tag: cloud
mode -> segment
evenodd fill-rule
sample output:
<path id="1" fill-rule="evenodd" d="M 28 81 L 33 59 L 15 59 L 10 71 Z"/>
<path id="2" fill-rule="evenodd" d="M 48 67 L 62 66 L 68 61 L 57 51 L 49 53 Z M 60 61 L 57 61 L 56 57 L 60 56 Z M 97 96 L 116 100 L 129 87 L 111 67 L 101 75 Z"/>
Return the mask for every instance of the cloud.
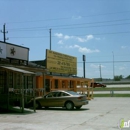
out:
<path id="1" fill-rule="evenodd" d="M 76 48 L 80 48 L 80 46 L 79 45 L 75 45 L 72 47 Z"/>
<path id="2" fill-rule="evenodd" d="M 74 49 L 72 48 L 74 48 L 71 44 L 70 46 L 66 46 L 66 48 Z"/>
<path id="3" fill-rule="evenodd" d="M 91 64 L 90 67 L 93 68 L 98 69 L 99 67 L 99 65 L 95 64 Z M 101 65 L 101 68 L 107 68 L 105 66 Z"/>
<path id="4" fill-rule="evenodd" d="M 83 67 L 79 67 L 78 65 L 77 70 L 77 75 L 83 77 Z"/>
<path id="5" fill-rule="evenodd" d="M 63 40 L 67 40 L 72 39 L 77 40 L 79 42 L 86 42 L 94 38 L 94 36 L 92 35 L 87 35 L 82 38 L 83 37 L 74 36 L 64 35 L 61 33 L 55 33 L 54 35 L 59 38 Z"/>
<path id="6" fill-rule="evenodd" d="M 77 48 L 79 52 L 84 53 L 91 53 L 100 52 L 98 49 L 92 50 L 88 48 L 79 46 L 80 45 L 73 45 L 75 46 L 70 46 L 67 48 L 74 49 L 72 48 Z"/>
<path id="7" fill-rule="evenodd" d="M 100 40 L 102 39 L 100 38 L 94 38 L 99 41 Z"/>
<path id="8" fill-rule="evenodd" d="M 81 19 L 83 17 L 81 16 L 72 16 L 72 19 L 77 20 Z"/>
<path id="9" fill-rule="evenodd" d="M 64 40 L 73 39 L 75 37 L 73 36 L 65 35 L 64 38 Z"/>
<path id="10" fill-rule="evenodd" d="M 127 46 L 121 46 L 122 50 L 123 49 L 127 48 Z"/>
<path id="11" fill-rule="evenodd" d="M 123 67 L 119 67 L 119 70 L 125 70 L 127 68 Z"/>
<path id="12" fill-rule="evenodd" d="M 64 39 L 68 40 L 69 38 L 70 40 L 70 36 L 66 35 L 65 34 Z"/>
<path id="13" fill-rule="evenodd" d="M 65 48 L 62 46 L 58 47 L 61 48 Z"/>
<path id="14" fill-rule="evenodd" d="M 99 65 L 91 64 L 90 67 L 93 68 L 97 68 L 95 69 L 99 68 Z"/>
<path id="15" fill-rule="evenodd" d="M 75 38 L 80 42 L 85 42 L 86 40 L 82 38 L 78 37 Z"/>
<path id="16" fill-rule="evenodd" d="M 89 40 L 90 40 L 94 38 L 94 36 L 92 35 L 88 35 L 86 36 L 88 41 Z"/>
<path id="17" fill-rule="evenodd" d="M 59 39 L 58 44 L 63 44 L 63 42 L 64 41 L 60 40 Z"/>
<path id="18" fill-rule="evenodd" d="M 86 42 L 94 38 L 94 36 L 92 35 L 86 35 L 85 38 L 77 37 L 74 38 L 76 39 L 80 42 Z"/>
<path id="19" fill-rule="evenodd" d="M 62 38 L 63 36 L 63 34 L 61 33 L 55 33 L 54 35 L 59 38 Z"/>

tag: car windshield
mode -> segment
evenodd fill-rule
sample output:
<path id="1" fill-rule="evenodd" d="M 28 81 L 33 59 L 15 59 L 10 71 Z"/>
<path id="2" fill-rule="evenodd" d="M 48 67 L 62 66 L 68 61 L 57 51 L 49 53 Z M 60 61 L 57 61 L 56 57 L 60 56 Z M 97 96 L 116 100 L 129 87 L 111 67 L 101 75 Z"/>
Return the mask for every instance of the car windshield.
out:
<path id="1" fill-rule="evenodd" d="M 79 95 L 79 94 L 73 91 L 65 91 L 68 93 L 72 95 Z"/>

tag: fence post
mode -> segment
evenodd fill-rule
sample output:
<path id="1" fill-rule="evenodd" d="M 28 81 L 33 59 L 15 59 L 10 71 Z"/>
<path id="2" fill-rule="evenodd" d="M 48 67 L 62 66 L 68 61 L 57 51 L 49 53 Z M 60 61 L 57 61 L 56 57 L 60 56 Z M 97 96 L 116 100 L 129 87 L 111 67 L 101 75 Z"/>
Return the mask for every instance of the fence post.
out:
<path id="1" fill-rule="evenodd" d="M 114 95 L 114 91 L 112 90 L 110 92 L 112 98 Z"/>

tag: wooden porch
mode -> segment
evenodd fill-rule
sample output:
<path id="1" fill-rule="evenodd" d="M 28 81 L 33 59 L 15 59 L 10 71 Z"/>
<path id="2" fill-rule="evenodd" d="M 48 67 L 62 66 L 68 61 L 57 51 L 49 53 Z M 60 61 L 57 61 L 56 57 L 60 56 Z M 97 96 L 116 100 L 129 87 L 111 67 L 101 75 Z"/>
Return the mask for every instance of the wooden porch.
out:
<path id="1" fill-rule="evenodd" d="M 93 97 L 93 89 L 94 88 L 90 87 L 91 82 L 93 82 L 93 80 L 91 79 L 86 78 L 70 77 L 56 76 L 48 75 L 43 76 L 45 77 L 41 76 L 37 76 L 36 85 L 37 88 L 45 88 L 46 91 L 47 92 L 55 90 L 71 90 L 82 94 L 86 94 L 88 99 L 92 99 Z M 42 93 L 39 93 L 39 97 L 41 94 Z M 42 79 L 45 78 L 45 80 Z M 45 87 L 44 86 L 45 83 Z"/>
<path id="2" fill-rule="evenodd" d="M 38 69 L 41 73 L 41 70 L 44 74 L 45 70 L 42 69 L 40 70 L 38 68 L 34 68 L 23 66 L 6 65 L 2 65 L 1 63 L 0 68 L 0 100 L 1 106 L 5 106 L 5 108 L 9 109 L 9 106 L 15 106 L 15 105 L 20 107 L 22 113 L 23 111 L 24 113 L 24 108 L 27 106 L 25 106 L 28 101 L 33 98 L 34 100 L 34 106 L 35 106 L 35 97 L 36 97 L 38 92 L 40 92 L 44 93 L 44 88 L 36 88 L 36 72 L 38 72 Z M 35 107 L 34 107 L 34 111 L 35 111 Z"/>

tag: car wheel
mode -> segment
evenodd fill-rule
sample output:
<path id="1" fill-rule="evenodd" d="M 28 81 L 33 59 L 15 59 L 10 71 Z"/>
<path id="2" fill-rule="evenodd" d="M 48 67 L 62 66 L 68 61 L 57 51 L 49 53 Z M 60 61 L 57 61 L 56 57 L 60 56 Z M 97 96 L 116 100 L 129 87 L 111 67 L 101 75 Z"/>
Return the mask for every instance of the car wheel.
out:
<path id="1" fill-rule="evenodd" d="M 79 109 L 83 106 L 76 106 L 76 109 Z"/>
<path id="2" fill-rule="evenodd" d="M 71 110 L 74 109 L 74 104 L 71 102 L 66 102 L 65 106 L 67 110 Z"/>
<path id="3" fill-rule="evenodd" d="M 37 108 L 41 108 L 41 104 L 37 101 L 36 102 L 36 106 L 35 107 Z"/>

